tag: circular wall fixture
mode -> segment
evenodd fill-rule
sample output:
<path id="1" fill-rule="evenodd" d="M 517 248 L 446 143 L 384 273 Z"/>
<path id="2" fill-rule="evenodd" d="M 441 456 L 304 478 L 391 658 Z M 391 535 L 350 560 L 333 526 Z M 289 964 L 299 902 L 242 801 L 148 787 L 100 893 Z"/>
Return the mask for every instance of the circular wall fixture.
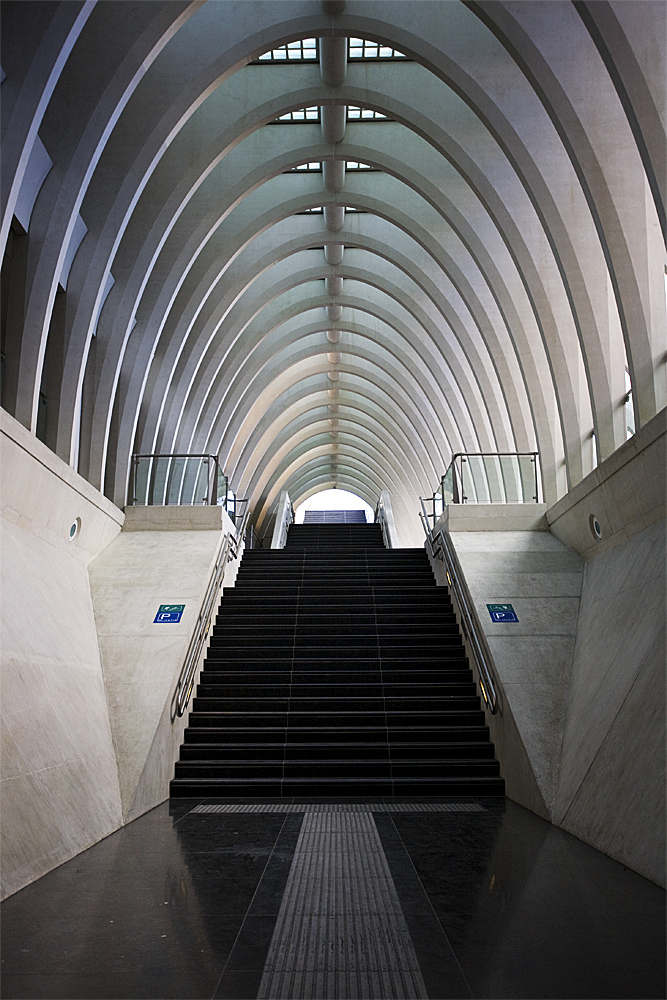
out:
<path id="1" fill-rule="evenodd" d="M 598 519 L 595 515 L 591 514 L 589 519 L 589 523 L 591 532 L 597 541 L 602 540 L 602 529 Z"/>
<path id="2" fill-rule="evenodd" d="M 72 523 L 69 529 L 68 537 L 70 542 L 74 541 L 78 537 L 81 527 L 81 520 L 78 516 Z"/>

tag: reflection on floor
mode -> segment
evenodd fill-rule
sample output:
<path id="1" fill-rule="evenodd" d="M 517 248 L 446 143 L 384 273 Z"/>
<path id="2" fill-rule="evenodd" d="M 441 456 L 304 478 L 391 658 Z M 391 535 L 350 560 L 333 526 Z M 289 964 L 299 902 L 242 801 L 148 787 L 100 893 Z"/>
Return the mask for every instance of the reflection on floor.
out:
<path id="1" fill-rule="evenodd" d="M 410 800 L 173 800 L 154 810 L 3 902 L 2 997 L 7 998 L 224 998 L 228 1000 L 346 998 L 605 998 L 665 998 L 665 894 L 660 888 L 506 799 Z"/>

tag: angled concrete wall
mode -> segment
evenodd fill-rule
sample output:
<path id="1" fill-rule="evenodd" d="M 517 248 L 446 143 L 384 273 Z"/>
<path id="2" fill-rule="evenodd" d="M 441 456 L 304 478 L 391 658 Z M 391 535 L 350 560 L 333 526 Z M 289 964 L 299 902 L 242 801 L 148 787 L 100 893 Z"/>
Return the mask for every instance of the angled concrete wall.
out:
<path id="1" fill-rule="evenodd" d="M 86 565 L 120 532 L 124 515 L 4 411 L 0 410 L 2 481 L 1 557 L 2 561 L 2 816 L 3 898 L 103 838 L 122 824 L 120 789 Z M 69 542 L 69 529 L 80 518 L 79 536 Z"/>
<path id="2" fill-rule="evenodd" d="M 449 529 L 501 681 L 501 711 L 488 718 L 510 797 L 656 882 L 665 885 L 665 539 L 664 496 L 665 416 L 663 412 L 546 514 L 528 509 L 469 505 L 448 508 L 440 523 Z M 520 622 L 494 625 L 486 604 L 512 603 Z M 597 540 L 589 524 L 594 513 L 603 525 L 603 539 Z M 442 564 L 433 562 L 438 582 L 445 583 Z M 545 529 L 550 521 L 560 538 Z"/>
<path id="3" fill-rule="evenodd" d="M 166 798 L 185 721 L 171 718 L 171 699 L 220 541 L 233 526 L 223 508 L 168 508 L 119 510 L 4 411 L 0 410 L 2 485 L 1 552 L 2 562 L 2 816 L 3 898 L 82 851 Z M 160 603 L 186 604 L 181 624 L 160 626 L 152 623 Z M 228 564 L 224 585 L 232 585 L 239 560 Z M 70 526 L 79 527 L 74 539 L 69 541 Z"/>
<path id="4" fill-rule="evenodd" d="M 577 638 L 566 705 L 557 795 L 553 812 L 554 822 L 662 885 L 665 879 L 665 524 L 662 520 L 585 565 Z"/>
<path id="5" fill-rule="evenodd" d="M 127 509 L 124 530 L 89 566 L 93 606 L 109 706 L 109 717 L 118 766 L 123 822 L 127 822 L 166 799 L 187 716 L 172 721 L 172 698 L 220 545 L 226 532 L 236 530 L 223 507 L 141 507 Z M 186 605 L 180 622 L 161 624 L 154 621 L 161 604 Z M 241 552 L 237 560 L 228 564 L 224 584 L 232 586 Z"/>

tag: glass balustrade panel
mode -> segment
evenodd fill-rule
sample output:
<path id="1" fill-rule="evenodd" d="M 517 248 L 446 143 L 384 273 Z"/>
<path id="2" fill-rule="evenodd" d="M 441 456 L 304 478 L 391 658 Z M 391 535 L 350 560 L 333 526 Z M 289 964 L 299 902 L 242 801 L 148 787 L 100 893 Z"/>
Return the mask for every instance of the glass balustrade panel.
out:
<path id="1" fill-rule="evenodd" d="M 466 454 L 457 457 L 443 479 L 442 488 L 445 503 L 454 502 L 454 476 L 458 475 L 461 491 L 460 502 L 471 503 L 533 503 L 538 501 L 538 476 L 536 456 L 529 454 L 524 455 L 516 454 L 509 455 L 495 454 Z"/>

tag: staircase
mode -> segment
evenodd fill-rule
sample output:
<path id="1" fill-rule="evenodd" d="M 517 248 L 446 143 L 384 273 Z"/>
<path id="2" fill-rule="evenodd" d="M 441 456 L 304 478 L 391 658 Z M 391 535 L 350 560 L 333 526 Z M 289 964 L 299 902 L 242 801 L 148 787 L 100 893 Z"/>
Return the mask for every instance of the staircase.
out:
<path id="1" fill-rule="evenodd" d="M 366 795 L 503 795 L 504 786 L 446 588 L 436 587 L 426 554 L 420 549 L 385 550 L 379 525 L 313 523 L 291 526 L 284 550 L 253 550 L 245 552 L 234 589 L 225 589 L 170 790 L 171 797 Z"/>

